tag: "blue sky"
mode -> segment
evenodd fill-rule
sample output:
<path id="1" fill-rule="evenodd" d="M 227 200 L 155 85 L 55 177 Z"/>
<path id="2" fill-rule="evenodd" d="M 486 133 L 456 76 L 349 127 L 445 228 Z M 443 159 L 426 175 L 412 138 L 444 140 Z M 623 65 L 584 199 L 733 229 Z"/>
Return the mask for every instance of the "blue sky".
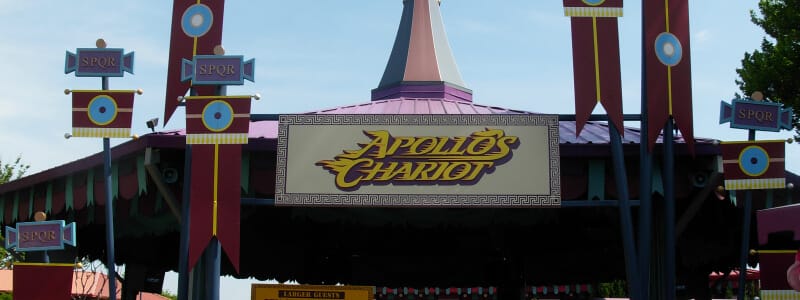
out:
<path id="1" fill-rule="evenodd" d="M 0 92 L 0 159 L 6 162 L 20 155 L 35 173 L 102 151 L 101 139 L 76 138 L 65 140 L 62 135 L 71 130 L 70 97 L 63 94 L 64 89 L 100 89 L 100 80 L 96 78 L 77 78 L 72 74 L 63 74 L 65 51 L 94 47 L 96 38 L 104 38 L 109 46 L 135 52 L 134 75 L 110 79 L 111 89 L 144 89 L 145 94 L 136 98 L 132 132 L 142 135 L 149 132 L 144 122 L 154 116 L 162 119 L 171 18 L 171 1 L 157 0 L 129 1 L 112 0 L 58 1 L 22 1 L 0 0 Z M 223 40 L 227 53 L 256 59 L 256 82 L 229 88 L 228 94 L 262 94 L 262 99 L 253 104 L 253 113 L 296 113 L 369 101 L 370 90 L 377 86 L 386 64 L 402 10 L 402 0 L 230 1 L 226 3 Z M 569 19 L 563 16 L 562 0 L 445 0 L 442 4 L 442 14 L 452 50 L 467 87 L 473 90 L 476 103 L 544 113 L 574 114 L 571 47 Z M 695 136 L 728 140 L 746 140 L 748 132 L 718 124 L 719 102 L 730 100 L 738 89 L 734 82 L 743 53 L 758 48 L 764 32 L 749 21 L 749 10 L 757 8 L 757 0 L 690 0 L 690 22 Z M 620 28 L 624 113 L 633 114 L 640 112 L 641 38 L 641 1 L 626 1 L 625 16 L 619 20 Z M 246 299 L 250 296 L 248 283 L 237 281 L 223 284 L 223 299 Z M 800 172 L 800 149 L 796 143 L 786 146 L 788 170 Z M 786 139 L 793 134 L 785 131 L 778 133 L 758 132 L 758 139 Z M 183 108 L 179 108 L 166 128 L 183 128 Z"/>

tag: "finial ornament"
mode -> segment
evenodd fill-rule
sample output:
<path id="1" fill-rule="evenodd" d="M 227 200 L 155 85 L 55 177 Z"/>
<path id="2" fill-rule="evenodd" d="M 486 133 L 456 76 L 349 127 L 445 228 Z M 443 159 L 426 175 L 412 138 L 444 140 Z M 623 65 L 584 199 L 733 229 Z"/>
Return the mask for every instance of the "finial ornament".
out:
<path id="1" fill-rule="evenodd" d="M 756 91 L 752 93 L 751 98 L 752 99 L 756 101 L 762 101 L 764 100 L 764 96 L 762 92 L 758 91 Z"/>
<path id="2" fill-rule="evenodd" d="M 96 40 L 96 47 L 99 48 L 106 48 L 107 46 L 107 45 L 104 39 L 100 38 Z"/>
<path id="3" fill-rule="evenodd" d="M 225 51 L 222 45 L 216 45 L 213 49 L 213 53 L 216 55 L 225 55 Z"/>

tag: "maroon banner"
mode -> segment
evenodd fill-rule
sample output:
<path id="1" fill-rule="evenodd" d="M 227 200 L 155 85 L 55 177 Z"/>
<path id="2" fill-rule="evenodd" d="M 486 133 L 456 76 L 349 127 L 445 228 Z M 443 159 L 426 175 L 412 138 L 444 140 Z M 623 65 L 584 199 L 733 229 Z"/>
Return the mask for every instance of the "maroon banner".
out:
<path id="1" fill-rule="evenodd" d="M 598 102 L 602 104 L 610 120 L 622 135 L 623 130 L 621 81 L 619 49 L 618 24 L 616 17 L 571 17 L 575 100 L 576 116 L 576 136 L 578 136 Z"/>
<path id="2" fill-rule="evenodd" d="M 648 120 L 649 145 L 651 150 L 670 116 L 673 117 L 691 153 L 694 153 L 691 83 L 691 71 L 689 33 L 689 16 L 687 0 L 667 0 L 663 1 L 644 1 L 644 11 L 645 33 L 644 44 L 646 89 Z"/>
<path id="3" fill-rule="evenodd" d="M 184 96 L 190 87 L 192 82 L 181 82 L 181 68 L 183 59 L 192 60 L 194 55 L 212 55 L 215 46 L 221 45 L 224 5 L 224 0 L 174 0 L 173 9 L 166 93 L 164 122 L 165 126 L 179 104 L 178 97 Z M 214 86 L 198 87 L 198 95 L 213 95 Z"/>
<path id="4" fill-rule="evenodd" d="M 190 191 L 190 223 L 189 268 L 193 267 L 210 241 L 212 237 L 216 236 L 237 272 L 239 267 L 240 229 L 240 207 L 241 145 L 236 144 L 228 145 L 220 145 L 216 144 L 208 145 L 201 144 L 192 146 L 191 178 Z"/>
<path id="5" fill-rule="evenodd" d="M 724 142 L 720 144 L 723 160 L 724 176 L 726 180 L 747 179 L 774 178 L 785 178 L 785 141 L 781 140 L 770 140 L 767 141 Z"/>
<path id="6" fill-rule="evenodd" d="M 18 300 L 45 299 L 71 299 L 72 293 L 73 276 L 74 264 L 52 264 L 30 263 L 15 263 L 13 270 L 13 299 Z"/>
<path id="7" fill-rule="evenodd" d="M 132 112 L 134 101 L 134 90 L 111 91 L 107 90 L 72 90 L 72 126 L 83 128 L 131 128 L 132 118 Z"/>
<path id="8" fill-rule="evenodd" d="M 187 134 L 198 134 L 215 133 L 219 134 L 238 133 L 249 133 L 251 100 L 251 96 L 200 96 L 198 97 L 186 97 L 186 128 Z"/>

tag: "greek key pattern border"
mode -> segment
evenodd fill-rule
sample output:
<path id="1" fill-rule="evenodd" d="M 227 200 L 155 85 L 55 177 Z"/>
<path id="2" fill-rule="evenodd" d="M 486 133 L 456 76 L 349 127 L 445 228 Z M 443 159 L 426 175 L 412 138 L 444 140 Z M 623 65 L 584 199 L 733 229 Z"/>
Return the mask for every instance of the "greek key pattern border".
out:
<path id="1" fill-rule="evenodd" d="M 365 114 L 351 115 L 333 114 L 327 115 L 320 114 L 316 115 L 279 115 L 275 200 L 276 205 L 283 206 L 330 207 L 334 206 L 349 207 L 518 207 L 560 207 L 561 201 L 559 134 L 559 124 L 557 115 L 498 114 L 494 115 L 391 115 L 385 114 L 375 115 Z M 420 126 L 546 126 L 548 134 L 550 175 L 550 195 L 481 195 L 459 194 L 434 194 L 430 195 L 416 194 L 286 194 L 286 176 L 289 127 L 293 125 L 397 125 Z"/>

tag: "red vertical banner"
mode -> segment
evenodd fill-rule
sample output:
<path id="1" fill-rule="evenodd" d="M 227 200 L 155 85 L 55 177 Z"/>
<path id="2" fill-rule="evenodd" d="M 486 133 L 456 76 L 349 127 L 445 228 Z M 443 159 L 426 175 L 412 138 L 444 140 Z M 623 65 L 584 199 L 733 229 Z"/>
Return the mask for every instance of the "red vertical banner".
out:
<path id="1" fill-rule="evenodd" d="M 217 237 L 224 251 L 237 271 L 239 266 L 240 233 L 241 161 L 242 144 L 246 144 L 249 130 L 250 96 L 198 96 L 186 98 L 187 143 L 192 145 L 190 196 L 190 220 L 191 224 L 189 252 L 189 266 L 193 267 L 212 237 Z"/>
<path id="2" fill-rule="evenodd" d="M 645 60 L 646 92 L 647 101 L 649 145 L 651 150 L 670 115 L 674 118 L 676 124 L 689 148 L 690 152 L 694 152 L 693 122 L 692 107 L 689 21 L 688 0 L 654 0 L 644 2 L 644 10 L 645 36 L 643 42 Z"/>
<path id="3" fill-rule="evenodd" d="M 15 263 L 13 270 L 13 299 L 18 300 L 45 299 L 72 299 L 72 294 L 73 272 L 75 267 L 74 264 L 54 264 L 32 263 Z"/>
<path id="4" fill-rule="evenodd" d="M 623 133 L 621 80 L 618 25 L 617 18 L 622 16 L 623 0 L 564 0 L 565 15 L 571 18 L 573 60 L 576 118 L 576 135 L 580 135 L 582 129 L 589 118 L 597 103 L 601 103 L 607 113 L 610 122 L 614 124 L 619 132 Z"/>
<path id="5" fill-rule="evenodd" d="M 190 87 L 191 83 L 181 81 L 181 64 L 183 59 L 191 60 L 196 55 L 212 55 L 215 46 L 221 45 L 224 5 L 224 0 L 174 0 L 171 31 L 166 93 L 164 122 L 165 126 L 179 104 L 178 97 L 184 96 Z M 201 88 L 198 95 L 211 95 L 214 87 L 207 86 Z"/>

